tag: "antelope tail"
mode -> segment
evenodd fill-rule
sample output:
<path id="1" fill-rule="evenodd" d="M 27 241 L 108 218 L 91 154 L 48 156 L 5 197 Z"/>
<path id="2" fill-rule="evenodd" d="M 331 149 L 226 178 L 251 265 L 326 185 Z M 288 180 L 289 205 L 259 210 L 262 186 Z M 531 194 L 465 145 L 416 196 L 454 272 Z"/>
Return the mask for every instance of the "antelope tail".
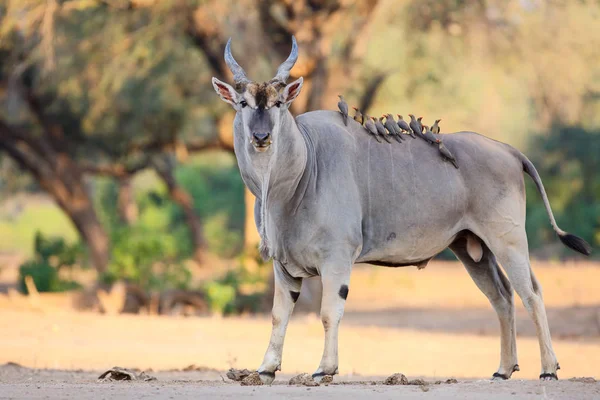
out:
<path id="1" fill-rule="evenodd" d="M 553 229 L 557 234 L 562 243 L 569 248 L 587 256 L 591 255 L 591 246 L 586 241 L 579 237 L 564 231 L 558 227 L 555 219 L 544 187 L 541 179 L 534 165 L 526 156 L 519 152 L 519 157 L 522 161 L 524 170 L 533 180 L 542 198 Z"/>

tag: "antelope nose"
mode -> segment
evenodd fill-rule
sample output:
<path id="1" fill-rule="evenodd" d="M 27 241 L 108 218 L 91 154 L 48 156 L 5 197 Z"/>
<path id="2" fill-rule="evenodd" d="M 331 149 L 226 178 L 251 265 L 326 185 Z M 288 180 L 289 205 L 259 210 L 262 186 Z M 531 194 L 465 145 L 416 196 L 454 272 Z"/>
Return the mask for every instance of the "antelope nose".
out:
<path id="1" fill-rule="evenodd" d="M 253 137 L 256 144 L 261 145 L 265 145 L 268 140 L 270 136 L 270 133 L 266 132 L 255 132 L 254 134 L 253 132 Z"/>

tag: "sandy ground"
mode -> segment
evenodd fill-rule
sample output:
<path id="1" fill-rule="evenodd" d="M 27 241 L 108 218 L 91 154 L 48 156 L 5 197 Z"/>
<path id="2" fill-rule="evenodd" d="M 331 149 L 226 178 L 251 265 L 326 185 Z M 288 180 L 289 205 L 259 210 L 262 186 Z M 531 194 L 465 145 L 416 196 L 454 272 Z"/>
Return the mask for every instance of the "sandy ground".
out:
<path id="1" fill-rule="evenodd" d="M 214 371 L 172 372 L 150 372 L 158 381 L 150 382 L 97 382 L 99 372 L 89 371 L 34 370 L 12 365 L 0 366 L 0 399 L 36 399 L 71 398 L 83 400 L 110 399 L 110 400 L 142 398 L 165 399 L 243 398 L 278 399 L 319 398 L 336 399 L 359 398 L 396 399 L 502 399 L 597 399 L 600 395 L 600 383 L 586 383 L 565 381 L 547 382 L 515 380 L 503 382 L 492 382 L 488 380 L 461 380 L 455 384 L 416 386 L 387 386 L 382 384 L 382 378 L 369 378 L 358 381 L 344 376 L 337 378 L 336 382 L 327 386 L 313 387 L 288 386 L 287 381 L 289 376 L 278 378 L 272 386 L 250 387 L 241 386 L 236 382 L 221 379 L 222 373 Z"/>
<path id="2" fill-rule="evenodd" d="M 352 278 L 346 315 L 340 332 L 340 374 L 334 381 L 343 384 L 312 388 L 287 386 L 286 381 L 294 374 L 314 371 L 320 359 L 323 343 L 323 332 L 319 318 L 314 314 L 296 315 L 290 323 L 283 358 L 282 372 L 272 387 L 242 387 L 221 377 L 229 367 L 255 369 L 260 363 L 268 342 L 271 321 L 267 315 L 229 318 L 194 318 L 129 315 L 110 316 L 56 309 L 37 311 L 0 306 L 0 364 L 13 362 L 23 366 L 6 365 L 0 368 L 0 398 L 75 398 L 79 399 L 224 397 L 297 398 L 316 395 L 327 398 L 358 397 L 403 398 L 520 398 L 545 399 L 600 398 L 600 383 L 568 382 L 569 377 L 596 376 L 600 359 L 600 327 L 598 319 L 600 269 L 591 264 L 565 267 L 547 265 L 535 271 L 543 286 L 556 352 L 561 365 L 559 382 L 542 383 L 536 380 L 539 373 L 539 349 L 531 321 L 519 304 L 518 345 L 520 370 L 510 382 L 491 382 L 486 379 L 494 372 L 499 361 L 499 341 L 496 317 L 490 306 L 463 269 L 454 264 L 438 263 L 422 271 L 358 268 Z M 96 383 L 99 372 L 113 366 L 151 370 L 159 381 L 144 383 L 132 382 Z M 380 381 L 394 372 L 402 372 L 410 378 L 422 377 L 429 381 L 454 377 L 460 382 L 454 385 L 428 385 L 425 392 L 418 386 L 387 387 L 381 384 L 371 385 L 371 380 Z M 203 367 L 203 371 L 181 372 L 190 363 Z"/>

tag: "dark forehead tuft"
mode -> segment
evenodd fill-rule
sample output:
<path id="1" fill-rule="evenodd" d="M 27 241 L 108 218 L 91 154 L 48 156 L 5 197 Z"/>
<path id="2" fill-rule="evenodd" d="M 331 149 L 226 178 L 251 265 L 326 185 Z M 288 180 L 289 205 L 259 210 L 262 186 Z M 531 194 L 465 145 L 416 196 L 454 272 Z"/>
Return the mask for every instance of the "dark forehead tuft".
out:
<path id="1" fill-rule="evenodd" d="M 255 98 L 256 105 L 260 108 L 266 108 L 269 102 L 274 102 L 278 95 L 278 90 L 274 84 L 268 82 L 263 83 L 252 83 L 247 85 L 246 90 L 249 93 Z"/>

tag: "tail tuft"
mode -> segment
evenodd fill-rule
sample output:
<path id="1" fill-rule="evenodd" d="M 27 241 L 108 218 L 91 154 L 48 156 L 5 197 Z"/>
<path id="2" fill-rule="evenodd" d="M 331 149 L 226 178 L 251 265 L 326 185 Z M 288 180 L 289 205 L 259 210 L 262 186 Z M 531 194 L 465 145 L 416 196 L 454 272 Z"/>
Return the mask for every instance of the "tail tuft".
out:
<path id="1" fill-rule="evenodd" d="M 587 256 L 591 255 L 591 246 L 584 240 L 572 234 L 564 232 L 565 233 L 559 233 L 559 238 L 563 244 L 572 249 L 578 252 Z"/>

